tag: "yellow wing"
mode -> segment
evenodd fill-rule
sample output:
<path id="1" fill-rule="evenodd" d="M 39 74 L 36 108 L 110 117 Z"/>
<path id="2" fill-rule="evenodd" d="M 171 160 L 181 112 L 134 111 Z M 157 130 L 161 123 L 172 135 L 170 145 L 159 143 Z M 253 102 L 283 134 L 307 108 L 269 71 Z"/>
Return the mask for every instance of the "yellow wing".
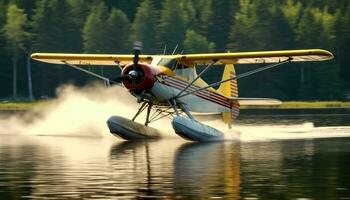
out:
<path id="1" fill-rule="evenodd" d="M 67 64 L 65 63 L 76 65 L 94 65 L 115 66 L 119 65 L 123 66 L 132 62 L 133 62 L 133 59 L 134 55 L 126 55 L 104 54 L 72 54 L 50 53 L 35 53 L 31 55 L 32 59 L 43 62 L 54 64 Z M 140 55 L 139 60 L 140 58 L 140 62 L 142 62 L 151 63 L 152 59 L 152 56 L 142 55 Z"/>
<path id="2" fill-rule="evenodd" d="M 177 55 L 176 59 L 180 62 L 189 66 L 193 66 L 194 64 L 201 65 L 212 63 L 214 61 L 218 61 L 214 64 L 220 65 L 221 64 L 254 64 L 273 63 L 277 63 L 285 61 L 289 59 L 293 62 L 323 61 L 333 59 L 333 54 L 328 51 L 320 49 L 306 49 L 304 50 L 296 50 L 274 51 L 246 52 L 230 53 L 222 53 L 200 54 Z"/>
<path id="3" fill-rule="evenodd" d="M 192 66 L 210 63 L 217 60 L 216 65 L 225 64 L 251 64 L 274 63 L 282 62 L 290 59 L 291 62 L 323 61 L 333 59 L 333 54 L 325 50 L 319 49 L 307 49 L 305 50 L 270 51 L 253 52 L 223 53 L 198 54 L 176 55 L 169 55 L 159 56 L 164 58 L 175 59 L 181 63 L 186 64 L 186 66 Z M 96 65 L 115 66 L 119 65 L 123 66 L 133 61 L 133 55 L 102 54 L 75 54 L 53 53 L 35 53 L 31 55 L 32 59 L 43 62 L 54 64 L 60 64 L 89 65 Z M 153 56 L 149 55 L 140 55 L 140 62 L 152 63 Z"/>

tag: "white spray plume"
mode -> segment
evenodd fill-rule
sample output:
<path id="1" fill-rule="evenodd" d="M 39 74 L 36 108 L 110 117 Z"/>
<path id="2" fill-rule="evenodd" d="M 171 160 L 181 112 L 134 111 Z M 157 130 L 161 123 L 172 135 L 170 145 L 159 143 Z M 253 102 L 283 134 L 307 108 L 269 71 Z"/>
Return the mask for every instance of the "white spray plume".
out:
<path id="1" fill-rule="evenodd" d="M 126 89 L 119 87 L 113 87 L 107 88 L 100 84 L 93 84 L 80 88 L 70 85 L 61 86 L 57 91 L 57 98 L 49 101 L 47 105 L 42 108 L 36 108 L 22 114 L 4 115 L 0 116 L 0 134 L 41 135 L 75 136 L 84 137 L 112 137 L 106 124 L 107 119 L 111 116 L 116 115 L 125 117 L 131 119 L 136 112 L 140 105 L 136 101 L 134 97 L 130 95 Z M 312 123 L 308 123 L 296 125 L 273 126 L 268 124 L 263 126 L 254 124 L 250 125 L 234 125 L 232 129 L 228 129 L 226 125 L 218 118 L 213 118 L 208 120 L 204 120 L 204 123 L 220 130 L 225 134 L 225 140 L 239 140 L 245 142 L 287 139 L 295 139 L 329 137 L 349 137 L 349 127 L 327 128 L 315 128 Z M 180 138 L 174 132 L 171 125 L 171 120 L 166 118 L 158 121 L 151 124 L 151 126 L 160 130 L 163 137 L 172 138 Z M 145 119 L 145 114 L 139 117 L 136 121 L 143 123 Z"/>
<path id="2" fill-rule="evenodd" d="M 0 133 L 7 134 L 51 135 L 76 136 L 104 137 L 108 134 L 107 138 L 111 135 L 106 124 L 107 119 L 111 116 L 116 115 L 125 117 L 131 119 L 136 112 L 139 106 L 134 97 L 130 95 L 126 89 L 117 86 L 113 87 L 107 88 L 99 84 L 94 84 L 80 88 L 70 85 L 61 86 L 57 90 L 57 98 L 50 101 L 44 107 L 36 108 L 21 115 L 16 114 L 0 119 Z M 170 125 L 169 119 L 164 119 L 151 125 L 161 130 L 165 136 L 174 135 L 168 132 L 173 130 L 160 125 L 166 123 Z M 145 117 L 141 116 L 136 120 L 142 123 Z"/>

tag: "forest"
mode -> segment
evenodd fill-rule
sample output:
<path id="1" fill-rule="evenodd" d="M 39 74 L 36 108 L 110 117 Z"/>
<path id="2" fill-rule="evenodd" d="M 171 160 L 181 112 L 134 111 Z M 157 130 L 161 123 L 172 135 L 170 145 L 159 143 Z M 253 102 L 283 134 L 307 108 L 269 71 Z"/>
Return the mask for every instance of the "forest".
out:
<path id="1" fill-rule="evenodd" d="M 133 41 L 142 41 L 144 46 L 142 54 L 162 54 L 166 46 L 166 53 L 171 54 L 176 45 L 178 45 L 177 53 L 233 52 L 314 48 L 321 48 L 331 51 L 335 57 L 331 62 L 289 64 L 240 80 L 239 85 L 239 95 L 247 97 L 271 97 L 286 100 L 306 100 L 311 101 L 320 100 L 345 100 L 350 98 L 350 10 L 350 1 L 343 0 L 176 0 L 21 0 L 0 0 L 0 99 L 8 99 L 15 100 L 48 98 L 55 96 L 55 91 L 60 85 L 69 83 L 82 86 L 96 80 L 67 67 L 44 64 L 29 60 L 28 56 L 34 52 L 96 53 L 131 54 Z M 117 76 L 119 72 L 118 68 L 104 67 L 90 69 L 110 77 Z M 210 82 L 220 79 L 222 71 L 220 67 L 211 70 L 205 78 Z M 235 67 L 238 73 L 255 68 L 256 66 L 239 65 Z M 29 92 L 29 83 L 32 83 L 33 93 Z M 32 75 L 28 81 L 28 73 Z"/>

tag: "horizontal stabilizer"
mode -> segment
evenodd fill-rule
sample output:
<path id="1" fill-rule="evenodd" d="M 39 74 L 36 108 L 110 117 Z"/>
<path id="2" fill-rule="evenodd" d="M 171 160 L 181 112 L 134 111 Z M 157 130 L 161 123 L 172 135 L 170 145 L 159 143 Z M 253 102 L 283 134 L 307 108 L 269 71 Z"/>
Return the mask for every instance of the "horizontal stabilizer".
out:
<path id="1" fill-rule="evenodd" d="M 230 100 L 234 103 L 239 103 L 237 104 L 245 106 L 252 105 L 271 105 L 278 105 L 282 104 L 282 102 L 276 99 L 260 98 L 230 98 Z"/>

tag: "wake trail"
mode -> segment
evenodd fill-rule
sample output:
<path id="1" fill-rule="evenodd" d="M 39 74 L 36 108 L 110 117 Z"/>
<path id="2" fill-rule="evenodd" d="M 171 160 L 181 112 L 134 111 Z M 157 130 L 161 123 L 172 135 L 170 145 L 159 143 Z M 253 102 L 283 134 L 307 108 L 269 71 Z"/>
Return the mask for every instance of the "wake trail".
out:
<path id="1" fill-rule="evenodd" d="M 101 138 L 108 137 L 116 138 L 110 134 L 106 122 L 110 116 L 116 115 L 131 119 L 137 111 L 140 105 L 136 102 L 135 97 L 131 96 L 125 89 L 117 86 L 108 88 L 100 84 L 93 84 L 80 88 L 70 85 L 64 85 L 57 89 L 57 98 L 51 100 L 42 108 L 36 108 L 21 114 L 3 115 L 0 116 L 0 134 L 21 135 L 50 136 L 81 137 L 97 137 Z M 350 127 L 327 127 L 317 128 L 311 123 L 288 125 L 233 125 L 232 129 L 228 129 L 226 125 L 220 120 L 215 119 L 211 119 L 203 123 L 218 129 L 225 134 L 225 140 L 232 140 L 244 142 L 276 140 L 293 139 L 322 138 L 333 137 L 350 137 Z M 163 138 L 181 138 L 174 133 L 171 124 L 171 119 L 166 118 L 151 124 L 151 126 L 161 131 Z M 136 121 L 142 123 L 145 121 L 145 112 L 138 117 Z"/>

